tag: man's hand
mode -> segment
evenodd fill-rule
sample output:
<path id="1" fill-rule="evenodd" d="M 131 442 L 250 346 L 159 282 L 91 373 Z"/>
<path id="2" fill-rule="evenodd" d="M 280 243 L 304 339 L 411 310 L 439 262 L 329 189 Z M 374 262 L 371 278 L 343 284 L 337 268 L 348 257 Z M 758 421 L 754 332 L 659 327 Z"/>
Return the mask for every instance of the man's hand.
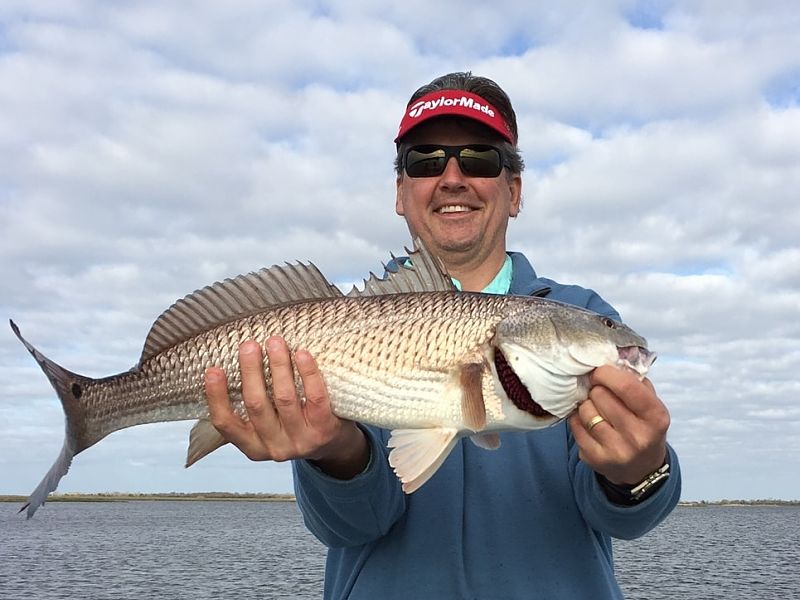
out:
<path id="1" fill-rule="evenodd" d="M 588 398 L 569 419 L 569 424 L 580 450 L 580 458 L 594 470 L 614 484 L 635 485 L 663 465 L 666 454 L 666 436 L 670 421 L 669 413 L 655 392 L 653 385 L 649 380 L 639 381 L 636 375 L 629 371 L 609 366 L 604 366 L 596 369 L 590 376 L 591 387 Z M 588 424 L 599 415 L 604 419 L 592 427 Z"/>
<path id="2" fill-rule="evenodd" d="M 281 461 L 303 458 L 315 461 L 322 470 L 334 477 L 348 479 L 363 471 L 369 459 L 369 449 L 365 435 L 353 422 L 340 419 L 332 414 L 326 385 L 314 359 L 306 350 L 298 350 L 294 357 L 294 365 L 301 378 L 306 398 L 300 398 L 295 387 L 292 357 L 283 338 L 273 336 L 267 340 L 266 347 L 272 381 L 273 397 L 269 397 L 265 382 L 262 350 L 258 343 L 249 340 L 241 345 L 239 356 L 243 398 L 249 420 L 244 420 L 233 412 L 228 393 L 225 372 L 215 366 L 205 371 L 205 387 L 211 422 L 224 438 L 236 446 L 250 459 L 256 461 L 268 460 Z"/>

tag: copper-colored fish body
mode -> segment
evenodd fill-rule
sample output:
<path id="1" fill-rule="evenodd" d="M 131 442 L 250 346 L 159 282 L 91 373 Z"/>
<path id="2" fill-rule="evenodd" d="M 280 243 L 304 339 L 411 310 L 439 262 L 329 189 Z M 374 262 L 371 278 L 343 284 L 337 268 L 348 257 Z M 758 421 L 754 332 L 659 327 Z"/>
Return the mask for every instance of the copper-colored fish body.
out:
<path id="1" fill-rule="evenodd" d="M 646 342 L 628 328 L 605 317 L 546 299 L 456 292 L 439 264 L 424 249 L 412 254 L 413 268 L 401 266 L 385 280 L 372 276 L 364 291 L 345 296 L 310 265 L 276 267 L 209 286 L 177 302 L 154 323 L 138 364 L 128 372 L 96 380 L 71 373 L 43 356 L 12 327 L 55 386 L 65 411 L 68 433 L 60 456 L 26 504 L 30 518 L 68 469 L 73 456 L 119 429 L 152 422 L 199 419 L 191 433 L 188 465 L 225 443 L 209 422 L 203 383 L 203 372 L 210 366 L 222 367 L 228 375 L 229 390 L 235 410 L 244 417 L 237 349 L 246 339 L 264 344 L 271 335 L 282 335 L 291 349 L 305 348 L 314 356 L 328 388 L 333 412 L 340 417 L 392 429 L 390 462 L 410 494 L 431 477 L 460 437 L 469 436 L 482 447 L 493 448 L 500 444 L 495 432 L 544 428 L 566 417 L 586 396 L 586 374 L 601 364 L 626 364 L 644 374 L 654 356 L 646 350 Z M 266 387 L 271 388 L 268 361 L 265 356 Z"/>

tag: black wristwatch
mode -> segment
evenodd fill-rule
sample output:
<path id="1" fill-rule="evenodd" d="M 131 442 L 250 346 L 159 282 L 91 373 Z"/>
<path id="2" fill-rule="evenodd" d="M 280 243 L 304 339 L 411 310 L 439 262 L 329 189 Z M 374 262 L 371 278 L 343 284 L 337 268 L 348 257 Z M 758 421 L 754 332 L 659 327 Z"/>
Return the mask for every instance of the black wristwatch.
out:
<path id="1" fill-rule="evenodd" d="M 617 504 L 628 506 L 633 506 L 645 500 L 658 490 L 663 484 L 670 474 L 670 465 L 666 458 L 664 464 L 658 469 L 646 477 L 640 482 L 632 486 L 615 484 L 611 482 L 603 476 L 597 473 L 597 477 L 599 482 L 609 500 Z"/>

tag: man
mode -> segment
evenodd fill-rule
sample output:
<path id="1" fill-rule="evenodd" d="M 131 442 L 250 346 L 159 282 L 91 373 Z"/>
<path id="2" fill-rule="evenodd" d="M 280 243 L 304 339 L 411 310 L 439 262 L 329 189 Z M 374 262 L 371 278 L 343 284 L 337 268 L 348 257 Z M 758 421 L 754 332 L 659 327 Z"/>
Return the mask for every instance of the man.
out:
<path id="1" fill-rule="evenodd" d="M 590 395 L 567 421 L 542 431 L 503 434 L 501 447 L 495 451 L 482 450 L 463 438 L 434 476 L 414 494 L 405 495 L 386 460 L 388 432 L 338 419 L 330 411 L 326 389 L 312 356 L 299 349 L 292 358 L 280 337 L 267 342 L 274 394 L 270 400 L 265 390 L 261 350 L 256 343 L 244 343 L 239 357 L 249 424 L 231 412 L 222 371 L 207 371 L 207 393 L 213 424 L 252 460 L 293 460 L 297 501 L 308 527 L 329 549 L 325 581 L 325 598 L 538 598 L 601 599 L 622 597 L 612 567 L 611 537 L 634 538 L 650 530 L 672 510 L 680 497 L 678 459 L 665 440 L 670 416 L 649 381 L 608 366 L 593 371 Z M 506 225 L 520 212 L 522 162 L 518 154 L 516 117 L 507 95 L 490 79 L 454 72 L 420 88 L 411 98 L 398 135 L 396 209 L 410 228 L 444 264 L 463 290 L 506 294 L 536 294 L 582 306 L 619 320 L 618 314 L 593 291 L 537 277 L 524 255 L 506 251 Z M 292 363 L 302 378 L 307 401 L 301 404 L 294 386 Z"/>

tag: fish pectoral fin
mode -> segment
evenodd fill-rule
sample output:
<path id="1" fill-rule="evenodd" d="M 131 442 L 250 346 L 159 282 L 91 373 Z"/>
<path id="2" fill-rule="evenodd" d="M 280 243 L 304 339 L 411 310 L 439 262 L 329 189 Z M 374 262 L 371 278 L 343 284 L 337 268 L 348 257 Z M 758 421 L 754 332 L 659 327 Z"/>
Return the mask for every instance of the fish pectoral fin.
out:
<path id="1" fill-rule="evenodd" d="M 450 453 L 458 438 L 458 430 L 451 428 L 433 428 L 431 429 L 411 429 L 393 430 L 387 445 L 391 450 L 388 460 L 402 484 L 403 492 L 410 494 L 420 488 L 438 469 Z"/>
<path id="2" fill-rule="evenodd" d="M 189 443 L 185 467 L 187 468 L 206 456 L 228 443 L 227 441 L 212 424 L 209 419 L 199 419 L 192 428 L 190 432 Z"/>
<path id="3" fill-rule="evenodd" d="M 461 407 L 464 423 L 471 431 L 480 431 L 486 427 L 486 411 L 482 389 L 482 381 L 484 366 L 483 362 L 472 362 L 461 365 L 459 373 L 459 382 L 461 390 Z"/>
<path id="4" fill-rule="evenodd" d="M 489 450 L 495 450 L 499 448 L 501 444 L 499 433 L 481 433 L 470 436 L 470 440 L 478 447 Z"/>

